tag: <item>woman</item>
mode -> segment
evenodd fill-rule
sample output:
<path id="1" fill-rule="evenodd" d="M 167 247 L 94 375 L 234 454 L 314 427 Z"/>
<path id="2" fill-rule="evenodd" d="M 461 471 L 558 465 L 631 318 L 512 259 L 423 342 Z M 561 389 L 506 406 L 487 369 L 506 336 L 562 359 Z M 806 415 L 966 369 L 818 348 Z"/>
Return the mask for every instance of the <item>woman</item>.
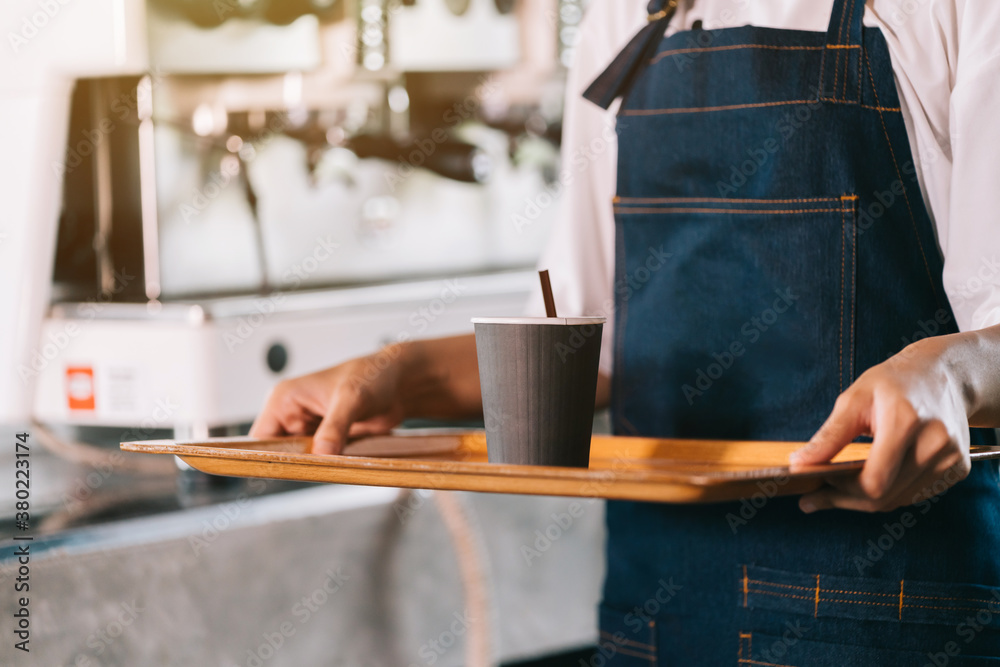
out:
<path id="1" fill-rule="evenodd" d="M 568 210 L 544 260 L 554 275 L 561 308 L 606 315 L 613 295 L 615 322 L 603 360 L 597 403 L 610 406 L 616 433 L 656 436 L 810 441 L 793 459 L 792 466 L 824 462 L 857 437 L 872 435 L 872 453 L 858 479 L 791 500 L 768 488 L 746 502 L 695 507 L 608 502 L 608 570 L 601 612 L 600 664 L 903 665 L 1000 665 L 1000 488 L 996 463 L 969 464 L 970 444 L 995 444 L 992 427 L 1000 425 L 1000 291 L 991 219 L 999 204 L 989 117 L 1000 71 L 1000 3 L 903 0 L 726 0 L 652 1 L 645 22 L 638 1 L 598 0 L 589 11 L 570 87 L 564 142 Z M 474 340 L 471 336 L 401 345 L 382 352 L 384 360 L 361 359 L 278 386 L 251 433 L 257 436 L 316 431 L 318 451 L 337 452 L 348 435 L 382 430 L 408 416 L 461 417 L 481 412 Z M 575 97 L 643 22 L 646 26 L 586 92 L 603 107 L 623 97 L 616 120 Z"/>

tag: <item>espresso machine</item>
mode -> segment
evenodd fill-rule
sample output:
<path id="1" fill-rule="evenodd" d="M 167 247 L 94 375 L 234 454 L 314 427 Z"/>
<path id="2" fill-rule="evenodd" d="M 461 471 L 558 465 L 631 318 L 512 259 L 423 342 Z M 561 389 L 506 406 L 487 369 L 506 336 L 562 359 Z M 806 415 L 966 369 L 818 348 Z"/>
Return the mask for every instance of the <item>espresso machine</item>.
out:
<path id="1" fill-rule="evenodd" d="M 24 43 L 1 56 L 0 131 L 9 156 L 0 167 L 8 208 L 0 234 L 0 313 L 10 325 L 0 330 L 0 421 L 67 425 L 171 429 L 180 437 L 202 437 L 247 426 L 275 382 L 371 352 L 388 343 L 471 331 L 471 316 L 519 314 L 536 282 L 532 270 L 558 208 L 550 195 L 557 177 L 563 70 L 582 10 L 579 0 L 180 0 L 96 0 L 86 6 L 53 2 L 51 17 L 36 3 L 16 1 L 11 15 L 23 17 Z"/>
<path id="2" fill-rule="evenodd" d="M 387 664 L 488 665 L 593 643 L 604 522 L 597 502 L 540 561 L 524 563 L 517 546 L 566 508 L 566 499 L 415 491 L 209 476 L 157 457 L 121 453 L 119 441 L 245 433 L 274 383 L 404 340 L 471 332 L 471 316 L 521 314 L 537 282 L 534 266 L 558 207 L 558 155 L 564 67 L 573 53 L 582 0 L 7 0 L 0 17 L 8 48 L 0 48 L 0 322 L 0 424 L 30 433 L 32 470 L 31 529 L 33 651 L 43 664 Z M 0 545 L 0 581 L 8 586 L 20 565 L 11 539 Z M 308 626 L 296 611 L 304 595 L 327 595 Z M 297 635 L 276 649 L 270 638 L 291 623 Z M 17 536 L 13 506 L 0 523 Z M 125 603 L 143 611 L 138 618 L 119 616 Z"/>

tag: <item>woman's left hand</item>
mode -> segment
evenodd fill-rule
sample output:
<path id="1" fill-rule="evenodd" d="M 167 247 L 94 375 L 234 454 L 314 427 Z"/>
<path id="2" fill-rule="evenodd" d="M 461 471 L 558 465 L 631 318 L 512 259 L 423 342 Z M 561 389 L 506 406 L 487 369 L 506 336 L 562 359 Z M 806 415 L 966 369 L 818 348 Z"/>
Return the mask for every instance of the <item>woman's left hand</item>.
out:
<path id="1" fill-rule="evenodd" d="M 835 508 L 872 512 L 893 510 L 941 493 L 966 477 L 970 470 L 970 440 L 967 410 L 959 384 L 949 371 L 944 354 L 948 344 L 946 337 L 924 339 L 912 344 L 890 359 L 866 371 L 837 399 L 832 413 L 806 446 L 791 455 L 792 472 L 812 464 L 826 463 L 859 435 L 874 436 L 869 457 L 859 475 L 849 480 L 829 478 L 827 487 L 802 497 L 798 503 L 804 512 Z"/>

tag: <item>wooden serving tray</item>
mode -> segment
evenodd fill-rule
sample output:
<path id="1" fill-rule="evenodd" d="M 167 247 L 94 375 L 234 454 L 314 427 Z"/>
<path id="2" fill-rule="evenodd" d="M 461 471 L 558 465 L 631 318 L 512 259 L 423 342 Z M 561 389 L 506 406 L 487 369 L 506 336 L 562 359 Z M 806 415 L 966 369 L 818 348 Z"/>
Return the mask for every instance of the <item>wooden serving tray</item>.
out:
<path id="1" fill-rule="evenodd" d="M 348 445 L 344 455 L 311 455 L 311 437 L 292 437 L 263 440 L 247 438 L 218 438 L 201 441 L 163 440 L 121 443 L 124 451 L 175 455 L 194 468 L 209 474 L 363 485 L 617 499 L 679 503 L 700 503 L 742 499 L 761 492 L 769 496 L 803 494 L 820 488 L 827 477 L 858 474 L 871 445 L 852 443 L 831 462 L 790 475 L 787 463 L 789 454 L 804 444 L 793 442 L 723 441 L 593 436 L 589 469 L 559 467 L 488 464 L 484 432 L 417 432 L 360 439 Z M 1000 458 L 999 448 L 973 448 L 972 459 Z"/>

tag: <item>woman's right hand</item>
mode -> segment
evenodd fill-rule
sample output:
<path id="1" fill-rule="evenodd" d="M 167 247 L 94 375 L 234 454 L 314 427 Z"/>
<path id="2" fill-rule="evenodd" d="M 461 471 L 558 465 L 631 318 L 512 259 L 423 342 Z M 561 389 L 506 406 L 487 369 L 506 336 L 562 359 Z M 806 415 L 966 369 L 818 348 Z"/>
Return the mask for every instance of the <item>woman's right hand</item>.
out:
<path id="1" fill-rule="evenodd" d="M 280 382 L 273 389 L 249 433 L 251 437 L 264 438 L 292 435 L 314 435 L 313 452 L 321 454 L 339 454 L 350 437 L 387 433 L 407 416 L 403 400 L 402 381 L 406 343 L 389 345 L 375 354 L 351 360 L 324 370 Z"/>

